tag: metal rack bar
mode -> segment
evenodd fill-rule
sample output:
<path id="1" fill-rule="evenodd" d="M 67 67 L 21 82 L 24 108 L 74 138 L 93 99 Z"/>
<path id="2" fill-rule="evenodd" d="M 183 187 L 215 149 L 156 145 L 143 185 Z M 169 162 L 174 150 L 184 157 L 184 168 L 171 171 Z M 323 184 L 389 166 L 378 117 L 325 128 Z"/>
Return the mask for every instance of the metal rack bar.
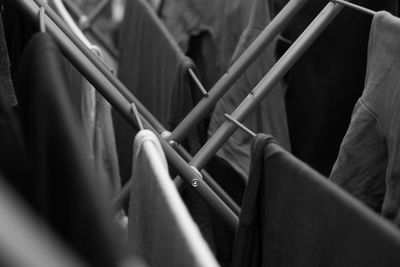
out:
<path id="1" fill-rule="evenodd" d="M 53 0 L 53 4 L 56 10 L 60 16 L 65 22 L 69 27 L 72 32 L 90 49 L 94 46 L 93 45 L 86 37 L 75 22 L 74 20 L 66 9 L 64 5 L 62 0 Z"/>
<path id="2" fill-rule="evenodd" d="M 208 96 L 208 92 L 207 91 L 202 84 L 194 72 L 190 67 L 188 70 L 189 74 L 201 92 L 205 98 L 206 97 Z"/>
<path id="3" fill-rule="evenodd" d="M 237 125 L 238 129 L 239 128 L 247 134 L 252 137 L 254 137 L 257 135 L 254 132 L 249 129 L 244 125 L 238 121 L 228 114 L 225 113 L 224 116 L 227 120 Z"/>
<path id="4" fill-rule="evenodd" d="M 53 36 L 59 46 L 61 51 L 82 74 L 133 127 L 138 127 L 135 120 L 131 114 L 131 103 L 118 91 L 114 85 L 95 64 L 88 59 L 87 55 L 81 52 L 69 38 L 65 35 L 63 30 L 58 27 L 49 16 L 51 9 L 41 1 L 37 0 L 33 1 L 29 0 L 9 0 L 18 4 L 32 19 L 37 21 L 37 16 L 40 6 L 45 7 L 46 11 L 45 21 L 47 32 Z M 204 200 L 216 211 L 218 212 L 231 229 L 236 229 L 238 222 L 238 218 L 233 212 L 212 190 L 206 182 L 200 180 L 194 189 L 200 196 Z M 192 180 L 198 180 L 197 173 L 177 154 L 159 134 L 157 134 L 166 156 L 170 163 L 179 174 L 188 184 L 192 184 Z M 150 129 L 152 125 L 146 125 L 148 123 L 145 119 L 143 123 Z M 136 107 L 140 102 L 136 103 Z"/>
<path id="5" fill-rule="evenodd" d="M 373 16 L 376 15 L 377 12 L 366 8 L 355 4 L 347 1 L 339 0 L 331 0 L 331 2 L 337 3 L 350 8 Z"/>
<path id="6" fill-rule="evenodd" d="M 44 6 L 48 11 L 48 15 L 52 20 L 67 36 L 105 76 L 130 103 L 135 103 L 137 109 L 142 116 L 147 114 L 143 120 L 147 120 L 147 124 L 152 126 L 146 127 L 156 132 L 161 133 L 167 130 L 163 126 L 133 95 L 110 71 L 106 65 L 89 51 L 85 45 L 75 36 L 53 10 L 40 0 L 34 0 L 38 6 Z M 236 204 L 226 193 L 213 179 L 207 172 L 201 170 L 204 180 L 225 203 L 233 210 L 235 214 L 238 214 L 240 210 Z M 177 149 L 179 156 L 183 157 L 186 161 L 190 161 L 192 157 L 183 147 L 178 145 Z M 182 185 L 183 183 L 181 179 L 176 180 L 176 185 Z M 127 191 L 121 191 L 121 195 Z M 126 197 L 118 196 L 122 199 Z"/>
<path id="7" fill-rule="evenodd" d="M 313 42 L 335 17 L 341 10 L 343 6 L 329 2 L 325 7 L 313 21 L 298 38 L 286 52 L 263 78 L 231 115 L 236 120 L 240 122 L 244 120 L 248 116 L 283 77 L 295 63 L 300 58 Z M 225 121 L 215 133 L 210 138 L 200 151 L 194 156 L 192 161 L 189 162 L 189 164 L 201 169 L 222 146 L 236 130 L 238 126 L 227 121 Z"/>
<path id="8" fill-rule="evenodd" d="M 276 16 L 243 53 L 232 65 L 226 73 L 222 76 L 208 93 L 208 97 L 202 99 L 185 118 L 172 132 L 172 133 L 168 140 L 173 140 L 178 142 L 181 142 L 191 129 L 201 121 L 213 108 L 217 102 L 233 84 L 244 72 L 251 64 L 287 25 L 298 12 L 309 0 L 291 0 Z"/>

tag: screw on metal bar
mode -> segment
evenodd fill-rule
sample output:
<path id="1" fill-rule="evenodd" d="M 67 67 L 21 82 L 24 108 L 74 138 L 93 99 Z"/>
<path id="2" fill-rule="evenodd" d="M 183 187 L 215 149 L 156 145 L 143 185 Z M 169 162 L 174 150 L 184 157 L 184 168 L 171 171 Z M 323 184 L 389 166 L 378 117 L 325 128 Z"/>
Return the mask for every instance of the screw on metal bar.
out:
<path id="1" fill-rule="evenodd" d="M 200 183 L 199 179 L 196 178 L 192 180 L 191 183 L 192 187 L 196 188 L 197 187 L 201 184 Z"/>
<path id="2" fill-rule="evenodd" d="M 200 171 L 194 166 L 190 166 L 194 172 L 195 172 L 198 177 L 199 178 L 196 178 L 192 179 L 191 183 L 192 187 L 196 188 L 197 187 L 200 185 L 200 180 L 204 179 L 203 178 L 203 177 Z"/>
<path id="3" fill-rule="evenodd" d="M 163 131 L 161 134 L 161 137 L 165 140 L 166 140 L 171 136 L 171 132 L 166 130 L 167 131 Z M 168 144 L 173 148 L 176 149 L 178 147 L 178 143 L 176 141 L 172 140 L 170 140 L 169 142 L 168 140 Z"/>
<path id="4" fill-rule="evenodd" d="M 225 113 L 224 115 L 227 120 L 237 125 L 238 127 L 249 135 L 253 137 L 257 136 L 256 135 L 254 132 L 249 129 L 244 125 L 235 119 L 231 116 Z"/>

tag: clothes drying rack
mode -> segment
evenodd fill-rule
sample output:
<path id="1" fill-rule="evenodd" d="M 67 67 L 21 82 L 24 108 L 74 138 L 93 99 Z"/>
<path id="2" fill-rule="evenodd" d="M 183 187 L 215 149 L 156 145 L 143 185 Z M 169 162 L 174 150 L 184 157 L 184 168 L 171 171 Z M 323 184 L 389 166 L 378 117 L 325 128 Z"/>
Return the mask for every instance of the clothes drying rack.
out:
<path id="1" fill-rule="evenodd" d="M 375 12 L 345 1 L 333 0 L 326 5 L 318 15 L 242 102 L 230 115 L 224 117 L 228 118 L 192 159 L 178 143 L 187 135 L 189 129 L 196 125 L 210 110 L 220 98 L 248 67 L 252 62 L 284 28 L 308 0 L 291 0 L 268 25 L 259 36 L 208 93 L 173 131 L 165 141 L 161 134 L 166 130 L 158 121 L 110 71 L 69 29 L 53 10 L 41 0 L 13 0 L 34 20 L 38 20 L 40 7 L 44 8 L 45 12 L 44 21 L 46 29 L 55 39 L 61 51 L 82 74 L 135 129 L 139 129 L 139 125 L 132 111 L 132 102 L 140 114 L 140 119 L 146 129 L 150 129 L 156 133 L 159 139 L 170 165 L 175 169 L 182 179 L 196 191 L 204 201 L 219 214 L 231 229 L 236 229 L 238 222 L 238 216 L 226 202 L 229 198 L 223 200 L 221 196 L 228 195 L 213 181 L 206 181 L 197 170 L 201 169 L 222 146 L 238 127 L 244 129 L 240 122 L 244 121 L 262 100 L 275 86 L 343 8 L 344 5 L 374 16 Z M 127 184 L 121 191 L 121 195 L 125 192 L 129 192 Z M 216 190 L 209 185 L 216 186 Z M 181 182 L 176 182 L 179 187 Z"/>
<path id="2" fill-rule="evenodd" d="M 71 40 L 78 46 L 80 50 L 88 56 L 102 72 L 106 74 L 122 92 L 130 101 L 137 102 L 132 94 L 121 82 L 108 72 L 104 69 L 108 67 L 103 64 L 103 62 L 98 60 L 83 44 L 79 42 L 79 38 L 76 37 L 56 14 L 47 5 L 48 13 L 49 15 Z M 237 214 L 239 213 L 239 208 L 236 203 L 232 200 L 230 198 L 209 175 L 207 172 L 202 172 L 205 181 L 209 183 L 214 191 L 222 198 L 233 211 Z M 149 115 L 151 119 L 149 120 L 153 122 L 153 126 L 156 125 L 156 130 L 163 135 L 168 134 L 164 127 L 154 118 L 150 112 L 146 111 Z M 190 155 L 182 146 L 174 145 L 174 146 L 180 154 L 186 160 L 190 160 Z M 114 203 L 119 203 L 123 201 L 123 198 L 118 198 Z M 39 5 L 44 3 L 39 1 Z M 180 178 L 175 181 L 179 182 Z"/>

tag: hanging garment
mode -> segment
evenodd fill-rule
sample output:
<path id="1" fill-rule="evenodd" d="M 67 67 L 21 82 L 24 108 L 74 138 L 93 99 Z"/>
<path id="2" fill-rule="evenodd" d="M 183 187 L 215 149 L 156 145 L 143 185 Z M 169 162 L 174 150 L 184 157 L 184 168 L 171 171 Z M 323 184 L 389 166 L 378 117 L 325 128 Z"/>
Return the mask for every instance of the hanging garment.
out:
<path id="1" fill-rule="evenodd" d="M 221 33 L 222 19 L 224 15 L 225 6 L 227 1 L 223 0 L 200 1 L 194 0 L 190 1 L 174 0 L 164 0 L 160 12 L 160 16 L 174 38 L 185 53 L 193 59 L 199 69 L 200 78 L 204 84 L 205 88 L 210 88 L 222 74 L 221 64 L 219 60 L 219 49 L 218 45 L 221 41 Z"/>
<path id="2" fill-rule="evenodd" d="M 2 18 L 3 22 L 4 29 L 4 33 L 8 49 L 8 53 L 10 64 L 10 68 L 12 81 L 14 88 L 18 86 L 17 79 L 18 81 L 18 76 L 20 61 L 23 52 L 27 44 L 36 31 L 37 31 L 38 25 L 33 24 L 29 17 L 21 10 L 20 10 L 16 1 L 12 1 L 0 0 Z"/>
<path id="3" fill-rule="evenodd" d="M 149 110 L 168 130 L 173 130 L 202 97 L 201 93 L 189 76 L 188 69 L 196 70 L 192 61 L 186 57 L 162 22 L 157 16 L 149 3 L 144 0 L 128 1 L 125 10 L 125 17 L 121 27 L 119 74 L 120 79 Z M 132 164 L 130 160 L 132 156 L 131 145 L 136 132 L 119 114 L 114 113 L 114 118 L 121 177 L 123 182 L 127 181 L 130 177 Z M 184 193 L 184 198 L 194 219 L 198 224 L 205 238 L 212 248 L 214 243 L 210 227 L 210 217 L 207 205 L 191 191 Z M 201 146 L 206 140 L 207 128 L 203 122 L 196 126 L 181 143 L 192 154 L 198 151 Z"/>
<path id="4" fill-rule="evenodd" d="M 29 171 L 29 167 L 26 148 L 19 121 L 15 112 L 15 106 L 17 102 L 11 79 L 10 66 L 8 55 L 6 42 L 3 27 L 2 16 L 0 16 L 0 98 L 0 173 L 12 179 L 17 179 L 14 177 L 23 177 L 28 175 Z"/>
<path id="5" fill-rule="evenodd" d="M 216 256 L 219 264 L 223 267 L 229 267 L 232 259 L 232 250 L 235 233 L 230 227 L 227 227 L 226 223 L 219 213 L 209 207 L 209 214 L 210 222 L 207 224 L 201 225 L 196 218 L 192 215 L 197 223 L 206 230 L 208 225 L 209 225 L 213 235 L 211 236 L 215 245 L 212 247 L 208 239 L 204 234 L 204 229 L 202 232 Z M 231 166 L 222 159 L 216 156 L 214 156 L 207 165 L 206 169 L 213 178 L 238 206 L 240 206 L 245 186 L 244 180 L 241 177 Z M 200 197 L 197 198 L 207 207 L 208 204 L 203 201 Z M 186 200 L 185 203 L 191 212 L 190 204 Z M 196 217 L 198 218 L 205 218 L 206 213 L 201 216 Z M 192 193 L 197 195 L 195 192 Z"/>
<path id="6" fill-rule="evenodd" d="M 94 165 L 90 158 L 90 154 L 78 121 L 78 116 L 71 103 L 67 93 L 67 89 L 62 70 L 61 55 L 55 42 L 50 36 L 44 33 L 39 33 L 34 36 L 25 50 L 20 66 L 19 84 L 16 91 L 19 104 L 21 123 L 32 168 L 30 175 L 23 177 L 15 177 L 9 181 L 31 206 L 33 210 L 39 214 L 65 242 L 69 247 L 73 248 L 84 261 L 93 266 L 117 266 L 120 257 L 113 224 L 104 193 L 101 186 L 97 184 L 94 175 Z"/>
<path id="7" fill-rule="evenodd" d="M 263 77 L 275 63 L 274 51 L 275 47 L 274 41 L 252 64 L 241 77 L 223 97 L 218 101 L 211 117 L 209 129 L 209 136 L 213 135 L 225 120 L 224 113 L 231 114 Z M 290 145 L 284 98 L 284 87 L 279 83 L 261 103 L 257 109 L 248 117 L 244 123 L 247 127 L 255 132 L 261 132 L 270 134 L 275 136 L 285 149 L 290 149 Z M 250 161 L 250 150 L 252 138 L 242 131 L 238 130 L 216 154 L 226 161 L 246 180 L 248 176 Z M 270 22 L 270 15 L 268 1 L 257 0 L 253 5 L 248 26 L 241 37 L 234 55 L 233 60 L 236 60 Z"/>
<path id="8" fill-rule="evenodd" d="M 29 166 L 27 153 L 23 136 L 20 124 L 16 115 L 12 109 L 0 99 L 0 169 L 0 173 L 12 179 L 19 179 L 16 177 L 27 177 L 29 174 Z"/>
<path id="9" fill-rule="evenodd" d="M 9 179 L 18 184 L 18 180 L 22 177 L 29 177 L 31 173 L 30 164 L 28 157 L 28 153 L 25 140 L 17 113 L 19 106 L 11 107 L 7 97 L 0 96 L 0 172 Z M 1 18 L 0 22 L 3 27 L 6 44 L 10 49 L 2 53 L 8 52 L 8 56 L 5 56 L 3 64 L 7 65 L 8 60 L 13 88 L 17 89 L 18 71 L 23 51 L 27 43 L 35 31 L 34 25 L 27 19 L 23 12 L 18 9 L 17 4 L 13 1 L 8 1 L 0 0 L 1 10 Z M 7 90 L 0 95 L 9 95 Z"/>
<path id="10" fill-rule="evenodd" d="M 345 7 L 304 54 L 293 67 L 289 73 L 286 97 L 286 103 L 289 131 L 292 149 L 294 155 L 309 164 L 324 175 L 328 176 L 337 156 L 342 139 L 350 122 L 353 107 L 363 90 L 366 64 L 368 39 L 371 20 L 371 16 Z M 283 36 L 292 41 L 296 39 L 329 1 L 312 0 L 307 2 L 282 33 Z M 397 8 L 397 0 L 376 1 L 372 0 L 362 1 L 353 1 L 373 10 L 385 10 L 395 13 Z M 275 15 L 289 0 L 270 0 Z"/>
<path id="11" fill-rule="evenodd" d="M 47 226 L 45 223 L 34 215 L 17 195 L 4 181 L 3 177 L 0 174 L 0 265 L 11 267 L 30 266 L 34 267 L 53 266 L 62 267 L 85 266 L 58 238 Z"/>
<path id="12" fill-rule="evenodd" d="M 130 198 L 128 235 L 131 248 L 134 253 L 142 256 L 150 266 L 218 266 L 212 254 L 201 235 L 199 230 L 191 218 L 178 193 L 168 173 L 168 168 L 164 153 L 155 134 L 148 130 L 143 130 L 136 135 L 134 143 L 134 152 L 132 172 L 132 189 Z"/>
<path id="13" fill-rule="evenodd" d="M 185 87 L 190 91 L 188 71 L 189 67 L 194 69 L 194 66 L 190 59 L 185 56 L 156 15 L 147 1 L 143 0 L 136 0 L 132 1 L 128 1 L 125 10 L 125 18 L 121 27 L 121 37 L 120 48 L 121 58 L 119 62 L 119 76 L 121 80 L 134 94 L 159 120 L 163 125 L 167 125 L 168 121 L 168 115 L 171 93 L 175 87 Z"/>
<path id="14" fill-rule="evenodd" d="M 114 129 L 111 106 L 95 89 L 72 65 L 67 59 L 63 61 L 69 90 L 68 91 L 75 109 L 80 111 L 79 117 L 82 124 L 92 157 L 95 162 L 96 169 L 99 173 L 97 176 L 98 180 L 113 196 L 118 193 L 121 187 L 121 180 L 119 170 L 119 164 Z"/>
<path id="15" fill-rule="evenodd" d="M 364 203 L 400 227 L 400 167 L 398 163 L 400 154 L 397 152 L 400 145 L 398 137 L 400 130 L 400 113 L 398 108 L 400 104 L 399 85 L 400 63 L 399 65 L 400 56 L 398 47 L 400 43 L 400 20 L 386 12 L 379 12 L 374 18 L 371 29 L 369 45 L 367 72 L 364 92 L 354 108 L 352 119 L 348 130 L 343 140 L 338 157 L 331 174 L 330 179 L 342 187 Z"/>
<path id="16" fill-rule="evenodd" d="M 192 58 L 198 67 L 200 76 L 206 88 L 211 88 L 215 83 L 227 69 L 230 65 L 230 61 L 240 36 L 247 24 L 251 7 L 254 0 L 214 0 L 208 1 L 200 0 L 164 0 L 161 11 L 161 17 L 168 28 L 184 52 Z"/>
<path id="17" fill-rule="evenodd" d="M 4 34 L 4 30 L 2 21 L 2 17 L 0 14 L 0 98 L 5 104 L 9 106 L 13 106 L 17 105 L 17 101 L 13 87 L 10 70 L 10 64 L 8 55 L 7 46 Z"/>
<path id="18" fill-rule="evenodd" d="M 400 236 L 398 230 L 366 208 L 358 201 L 276 144 L 271 136 L 264 135 L 258 135 L 253 142 L 251 172 L 243 200 L 239 226 L 235 241 L 233 266 L 356 266 L 397 266 L 400 261 Z"/>
<path id="19" fill-rule="evenodd" d="M 119 77 L 137 98 L 164 126 L 175 126 L 184 116 L 186 111 L 193 106 L 193 102 L 200 93 L 196 87 L 196 93 L 191 94 L 192 86 L 188 72 L 189 67 L 195 70 L 193 62 L 185 56 L 147 1 L 143 0 L 127 1 L 124 18 L 120 32 L 120 50 L 121 56 L 119 62 Z M 130 175 L 132 152 L 130 148 L 135 134 L 130 125 L 120 116 L 115 114 L 114 118 L 120 164 L 121 178 L 126 181 Z M 196 131 L 192 139 L 198 142 L 192 146 L 200 147 Z"/>

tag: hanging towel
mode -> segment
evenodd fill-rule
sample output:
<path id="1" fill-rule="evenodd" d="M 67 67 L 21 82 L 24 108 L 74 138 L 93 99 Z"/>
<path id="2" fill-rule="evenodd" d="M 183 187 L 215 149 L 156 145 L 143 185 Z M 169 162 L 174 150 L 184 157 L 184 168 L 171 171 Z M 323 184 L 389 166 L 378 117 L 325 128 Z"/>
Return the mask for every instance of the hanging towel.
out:
<path id="1" fill-rule="evenodd" d="M 211 267 L 218 265 L 206 243 L 202 237 L 199 230 L 191 218 L 178 193 L 168 173 L 168 166 L 160 143 L 154 133 L 148 130 L 143 130 L 136 135 L 134 143 L 134 152 L 132 172 L 132 188 L 129 207 L 129 220 L 128 229 L 129 243 L 133 252 L 143 257 L 150 266 L 203 266 Z"/>
<path id="2" fill-rule="evenodd" d="M 240 222 L 235 241 L 233 266 L 305 266 L 309 267 L 316 266 L 338 267 L 345 266 L 398 266 L 400 259 L 400 235 L 397 229 L 389 223 L 376 215 L 355 199 L 305 164 L 277 145 L 272 137 L 265 135 L 259 135 L 255 138 L 252 148 L 252 156 L 251 171 L 244 197 L 240 217 Z"/>
<path id="3" fill-rule="evenodd" d="M 371 29 L 369 45 L 367 72 L 364 91 L 354 108 L 352 119 L 350 125 L 341 145 L 339 154 L 329 179 L 342 187 L 364 203 L 400 227 L 400 167 L 399 163 L 400 157 L 399 149 L 400 145 L 399 135 L 400 131 L 400 77 L 400 55 L 399 51 L 400 43 L 400 19 L 385 12 L 379 12 L 374 18 Z"/>
<path id="4" fill-rule="evenodd" d="M 274 41 L 252 64 L 241 77 L 223 97 L 218 102 L 211 117 L 209 129 L 209 136 L 213 135 L 225 120 L 224 113 L 231 114 L 235 109 L 258 83 L 275 63 L 274 51 L 275 47 Z M 257 109 L 252 113 L 244 123 L 247 127 L 255 132 L 260 132 L 274 135 L 283 147 L 290 150 L 290 145 L 284 98 L 284 88 L 282 84 L 278 84 L 261 103 Z M 250 158 L 251 137 L 242 131 L 238 129 L 234 134 L 227 142 L 216 154 L 225 160 L 245 179 L 248 177 Z M 248 26 L 242 35 L 235 52 L 233 60 L 237 59 L 270 22 L 270 17 L 268 1 L 257 0 L 253 5 Z"/>
<path id="5" fill-rule="evenodd" d="M 96 181 L 94 174 L 94 164 L 90 157 L 90 153 L 78 120 L 78 115 L 73 108 L 68 94 L 61 63 L 62 57 L 54 40 L 48 34 L 41 33 L 34 35 L 27 46 L 22 57 L 17 94 L 22 127 L 31 164 L 32 172 L 26 177 L 14 177 L 8 180 L 30 205 L 52 228 L 84 261 L 93 266 L 117 266 L 120 256 L 111 214 L 103 189 Z"/>
<path id="6" fill-rule="evenodd" d="M 349 8 L 343 9 L 291 69 L 288 76 L 288 84 L 286 96 L 286 106 L 292 150 L 294 155 L 324 175 L 328 176 L 336 159 L 342 139 L 350 122 L 353 107 L 363 90 L 367 57 L 368 38 L 371 22 L 371 16 Z M 285 38 L 294 41 L 317 15 L 329 1 L 308 1 L 282 33 Z M 398 0 L 384 0 L 380 1 L 370 0 L 357 0 L 352 2 L 374 10 L 385 10 L 395 13 Z M 286 4 L 289 0 L 271 0 L 274 15 Z M 281 46 L 287 46 L 281 42 Z"/>

